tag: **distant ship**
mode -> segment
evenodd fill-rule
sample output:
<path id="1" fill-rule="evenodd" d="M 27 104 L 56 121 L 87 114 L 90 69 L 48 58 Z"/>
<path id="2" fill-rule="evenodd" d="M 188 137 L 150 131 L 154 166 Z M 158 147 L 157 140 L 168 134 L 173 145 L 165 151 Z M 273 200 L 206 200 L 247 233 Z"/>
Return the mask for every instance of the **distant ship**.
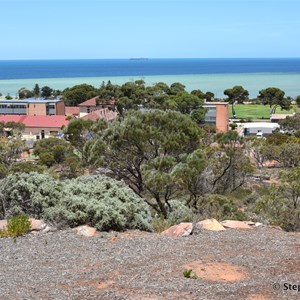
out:
<path id="1" fill-rule="evenodd" d="M 136 58 L 130 58 L 130 60 L 148 60 L 148 58 L 138 57 Z"/>

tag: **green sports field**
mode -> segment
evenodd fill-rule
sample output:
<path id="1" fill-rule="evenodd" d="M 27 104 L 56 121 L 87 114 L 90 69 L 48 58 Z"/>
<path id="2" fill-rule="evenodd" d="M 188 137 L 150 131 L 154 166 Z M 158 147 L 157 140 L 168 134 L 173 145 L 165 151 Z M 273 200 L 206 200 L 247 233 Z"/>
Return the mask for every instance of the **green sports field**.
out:
<path id="1" fill-rule="evenodd" d="M 265 105 L 267 106 L 256 104 L 238 104 L 234 106 L 237 118 L 245 118 L 260 119 L 264 118 L 265 119 L 269 119 L 269 106 Z M 276 113 L 279 114 L 291 114 L 295 112 L 296 108 L 294 107 L 290 110 L 289 111 L 283 110 L 282 111 L 280 107 L 276 109 Z M 233 106 L 229 105 L 229 117 L 232 118 L 232 107 Z"/>

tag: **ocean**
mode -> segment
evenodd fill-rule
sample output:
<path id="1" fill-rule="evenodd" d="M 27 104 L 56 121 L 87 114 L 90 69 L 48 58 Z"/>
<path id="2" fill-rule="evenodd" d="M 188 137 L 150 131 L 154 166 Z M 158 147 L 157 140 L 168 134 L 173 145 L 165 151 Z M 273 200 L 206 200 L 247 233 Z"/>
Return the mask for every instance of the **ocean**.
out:
<path id="1" fill-rule="evenodd" d="M 47 85 L 56 89 L 63 89 L 77 84 L 86 83 L 99 87 L 103 81 L 111 80 L 112 83 L 118 84 L 143 78 L 147 85 L 151 85 L 157 82 L 165 82 L 169 84 L 176 82 L 182 82 L 188 91 L 195 89 L 214 92 L 217 97 L 224 97 L 223 91 L 235 85 L 241 85 L 249 91 L 251 97 L 257 96 L 259 90 L 272 86 L 280 88 L 285 91 L 286 95 L 294 97 L 300 94 L 300 58 L 249 58 L 221 59 L 108 59 L 86 60 L 28 60 L 0 61 L 0 93 L 14 96 L 21 87 L 33 88 L 34 84 L 38 83 L 40 87 Z"/>

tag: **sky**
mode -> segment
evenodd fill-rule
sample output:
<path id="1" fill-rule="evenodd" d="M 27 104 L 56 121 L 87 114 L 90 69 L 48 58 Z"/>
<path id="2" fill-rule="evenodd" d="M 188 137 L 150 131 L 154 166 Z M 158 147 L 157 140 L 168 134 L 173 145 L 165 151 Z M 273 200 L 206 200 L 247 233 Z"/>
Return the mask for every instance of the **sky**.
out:
<path id="1" fill-rule="evenodd" d="M 299 37 L 300 27 L 300 0 L 151 0 L 118 0 L 0 0 L 1 23 L 0 28 L 0 60 L 23 59 L 65 59 L 122 58 L 141 57 L 154 58 L 259 57 L 300 57 L 300 41 Z"/>

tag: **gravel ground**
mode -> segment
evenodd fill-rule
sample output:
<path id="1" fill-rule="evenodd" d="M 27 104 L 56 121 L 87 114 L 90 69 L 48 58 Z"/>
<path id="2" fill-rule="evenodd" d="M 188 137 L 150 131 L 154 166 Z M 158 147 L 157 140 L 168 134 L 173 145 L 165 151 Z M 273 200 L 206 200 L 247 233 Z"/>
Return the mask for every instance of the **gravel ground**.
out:
<path id="1" fill-rule="evenodd" d="M 101 233 L 94 237 L 82 237 L 69 230 L 46 233 L 30 234 L 15 241 L 11 238 L 1 238 L 0 243 L 0 300 L 19 299 L 167 299 L 246 299 L 252 300 L 269 299 L 300 299 L 300 292 L 292 290 L 284 290 L 284 284 L 300 284 L 300 234 L 283 232 L 265 227 L 245 231 L 239 230 L 229 230 L 217 232 L 203 231 L 198 234 L 180 238 L 171 238 L 157 234 L 132 231 L 121 233 Z M 196 279 L 185 278 L 182 273 L 186 265 L 191 263 L 195 265 L 200 264 L 199 271 L 200 276 Z M 241 279 L 231 277 L 231 266 L 238 268 Z M 215 278 L 209 278 L 209 271 L 219 272 Z M 278 290 L 273 289 L 273 283 L 281 284 Z M 219 277 L 220 271 L 224 276 Z"/>

